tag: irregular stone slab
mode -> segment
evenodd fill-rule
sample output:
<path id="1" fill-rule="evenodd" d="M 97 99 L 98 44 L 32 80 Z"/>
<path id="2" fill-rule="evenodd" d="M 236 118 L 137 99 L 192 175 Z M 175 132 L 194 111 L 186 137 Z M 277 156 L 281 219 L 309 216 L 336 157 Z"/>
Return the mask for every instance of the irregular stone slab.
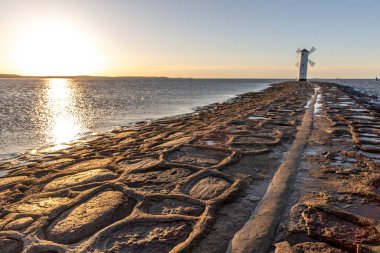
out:
<path id="1" fill-rule="evenodd" d="M 80 162 L 72 165 L 65 169 L 66 171 L 77 170 L 85 170 L 89 169 L 105 167 L 111 163 L 113 159 L 114 158 L 103 158 L 101 159 L 93 159 Z"/>
<path id="2" fill-rule="evenodd" d="M 0 188 L 5 187 L 11 185 L 13 185 L 28 179 L 28 177 L 26 176 L 14 176 L 16 177 L 12 177 L 0 178 Z"/>
<path id="3" fill-rule="evenodd" d="M 150 171 L 130 174 L 124 182 L 129 186 L 141 190 L 153 192 L 159 192 L 163 193 L 166 192 L 170 192 L 175 186 L 179 182 L 184 178 L 192 174 L 194 172 L 188 169 L 182 168 L 172 168 L 168 169 L 158 169 L 154 171 Z"/>
<path id="4" fill-rule="evenodd" d="M 30 225 L 33 221 L 33 218 L 29 217 L 22 217 L 24 218 L 17 219 L 7 224 L 4 228 L 6 230 L 19 230 L 25 228 Z"/>
<path id="5" fill-rule="evenodd" d="M 75 159 L 67 158 L 59 158 L 61 159 L 56 159 L 43 162 L 43 166 L 47 166 L 60 165 L 73 161 Z"/>
<path id="6" fill-rule="evenodd" d="M 380 154 L 380 145 L 362 145 L 360 148 L 362 151 L 372 153 Z"/>
<path id="7" fill-rule="evenodd" d="M 7 237 L 2 236 L 1 238 L 0 236 L 0 249 L 2 253 L 18 253 L 22 252 L 23 248 L 23 242 L 19 240 L 13 238 Z"/>
<path id="8" fill-rule="evenodd" d="M 268 120 L 271 118 L 259 116 L 249 116 L 248 119 L 251 120 Z"/>
<path id="9" fill-rule="evenodd" d="M 230 146 L 234 149 L 242 153 L 253 154 L 262 154 L 267 153 L 271 151 L 269 148 L 262 144 L 234 144 Z"/>
<path id="10" fill-rule="evenodd" d="M 198 144 L 210 146 L 221 146 L 226 145 L 229 139 L 229 137 L 221 132 L 213 132 L 204 136 L 196 142 Z"/>
<path id="11" fill-rule="evenodd" d="M 242 143 L 243 144 L 271 144 L 276 142 L 277 141 L 276 138 L 275 138 L 271 136 L 239 136 L 235 138 L 234 143 L 238 144 Z"/>
<path id="12" fill-rule="evenodd" d="M 105 169 L 92 169 L 94 170 L 90 170 L 74 174 L 75 175 L 70 175 L 59 178 L 58 178 L 47 184 L 44 188 L 44 190 L 48 191 L 52 191 L 64 188 L 71 187 L 78 185 L 108 180 L 118 177 L 116 176 L 118 175 L 109 170 Z"/>
<path id="13" fill-rule="evenodd" d="M 49 239 L 55 242 L 66 244 L 70 244 L 78 242 L 94 233 L 112 223 L 130 214 L 136 202 L 133 199 L 125 198 L 123 193 L 118 191 L 104 191 L 94 196 L 85 202 L 65 212 L 55 219 L 48 227 L 46 231 L 46 234 Z"/>
<path id="14" fill-rule="evenodd" d="M 104 245 L 102 250 L 108 253 L 133 252 L 146 253 L 154 253 L 169 252 L 177 245 L 186 240 L 189 235 L 192 231 L 192 228 L 184 221 L 175 221 L 173 222 L 165 222 L 161 223 L 157 222 L 139 222 L 128 224 L 124 227 L 113 231 L 100 241 L 100 245 Z"/>
<path id="15" fill-rule="evenodd" d="M 210 176 L 208 177 L 203 178 L 196 183 L 194 185 L 189 192 L 189 195 L 194 198 L 206 200 L 214 198 L 218 196 L 231 186 L 231 183 L 223 179 L 215 177 Z"/>
<path id="16" fill-rule="evenodd" d="M 379 201 L 375 201 L 367 198 L 363 198 L 359 196 L 351 195 L 341 195 L 344 197 L 348 197 L 346 198 L 350 200 L 348 201 L 333 201 L 335 202 L 331 205 L 335 205 L 344 210 L 356 215 L 362 216 L 368 218 L 375 220 L 380 220 L 380 203 Z"/>
<path id="17" fill-rule="evenodd" d="M 65 205 L 70 202 L 70 198 L 62 197 L 49 197 L 45 198 L 41 198 L 31 199 L 21 202 L 14 204 L 8 208 L 10 211 L 15 212 L 21 213 L 42 214 L 40 215 L 46 214 L 50 212 L 57 207 Z"/>
<path id="18" fill-rule="evenodd" d="M 206 149 L 194 147 L 184 147 L 179 149 L 168 156 L 168 161 L 176 163 L 188 164 L 203 167 L 207 167 L 215 165 L 219 163 L 229 155 L 229 153 L 224 151 L 210 149 Z"/>
<path id="19" fill-rule="evenodd" d="M 114 138 L 119 139 L 126 138 L 134 135 L 138 133 L 138 131 L 124 131 L 119 133 L 118 133 L 113 136 Z"/>
<path id="20" fill-rule="evenodd" d="M 335 245 L 339 245 L 344 248 L 351 250 L 356 250 L 358 244 L 371 244 L 380 241 L 380 235 L 378 231 L 374 228 L 369 226 L 362 226 L 349 221 L 341 219 L 335 216 L 322 211 L 320 211 L 314 208 L 309 208 L 302 213 L 302 216 L 306 223 L 307 231 L 310 236 L 322 239 L 325 241 L 333 243 Z"/>
<path id="21" fill-rule="evenodd" d="M 134 142 L 138 140 L 135 138 L 127 138 L 125 139 L 117 144 L 119 144 L 119 146 L 121 146 L 133 143 Z"/>
<path id="22" fill-rule="evenodd" d="M 186 215 L 197 216 L 201 215 L 204 209 L 203 207 L 187 202 L 179 200 L 171 199 L 156 199 L 158 200 L 154 200 L 150 201 L 147 211 L 148 213 L 153 214 L 163 215 L 168 214 L 177 214 Z"/>
<path id="23" fill-rule="evenodd" d="M 163 148 L 167 148 L 172 147 L 177 145 L 186 143 L 191 140 L 191 137 L 183 137 L 181 138 L 180 138 L 168 141 L 164 143 L 157 146 L 158 147 Z"/>
<path id="24" fill-rule="evenodd" d="M 372 185 L 373 189 L 374 187 L 374 192 L 379 195 L 380 195 L 380 179 L 378 179 L 374 181 Z"/>
<path id="25" fill-rule="evenodd" d="M 329 245 L 325 243 L 319 242 L 304 242 L 306 243 L 301 243 L 294 246 L 292 248 L 290 252 L 295 253 L 322 253 L 320 252 L 327 253 L 344 253 L 348 252 L 346 251 L 332 247 Z"/>

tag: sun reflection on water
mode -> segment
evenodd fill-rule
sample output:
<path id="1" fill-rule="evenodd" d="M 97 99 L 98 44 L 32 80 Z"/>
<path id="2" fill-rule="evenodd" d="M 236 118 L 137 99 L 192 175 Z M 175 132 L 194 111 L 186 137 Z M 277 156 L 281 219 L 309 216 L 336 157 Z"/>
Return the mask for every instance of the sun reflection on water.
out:
<path id="1" fill-rule="evenodd" d="M 69 79 L 48 79 L 46 94 L 46 106 L 49 113 L 48 120 L 48 126 L 46 130 L 46 135 L 47 141 L 54 144 L 58 144 L 71 141 L 78 137 L 82 133 L 86 131 L 85 127 L 81 123 L 79 116 L 75 108 L 76 101 L 75 90 L 75 85 L 73 85 Z"/>

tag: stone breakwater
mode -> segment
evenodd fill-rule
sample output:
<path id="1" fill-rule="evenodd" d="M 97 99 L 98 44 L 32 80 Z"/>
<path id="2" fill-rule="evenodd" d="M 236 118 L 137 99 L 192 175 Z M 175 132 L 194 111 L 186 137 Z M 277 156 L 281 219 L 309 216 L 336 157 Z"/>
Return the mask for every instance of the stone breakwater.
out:
<path id="1" fill-rule="evenodd" d="M 380 119 L 377 113 L 356 97 L 356 93 L 332 84 L 301 82 L 278 83 L 261 92 L 244 94 L 229 102 L 207 106 L 188 116 L 145 122 L 106 133 L 59 151 L 45 150 L 0 163 L 0 170 L 8 172 L 0 180 L 0 252 L 225 252 L 236 234 L 252 217 L 277 169 L 282 163 L 296 136 L 311 98 L 319 86 L 313 129 L 288 202 L 276 231 L 268 246 L 268 252 L 356 252 L 357 248 L 365 252 L 377 252 L 379 243 L 379 163 Z"/>

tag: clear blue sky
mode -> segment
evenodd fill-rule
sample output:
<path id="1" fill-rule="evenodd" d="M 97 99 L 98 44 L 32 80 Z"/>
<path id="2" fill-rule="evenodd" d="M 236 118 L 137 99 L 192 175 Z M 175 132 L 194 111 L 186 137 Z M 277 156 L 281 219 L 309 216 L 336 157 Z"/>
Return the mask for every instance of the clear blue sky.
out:
<path id="1" fill-rule="evenodd" d="M 297 70 L 294 64 L 297 60 L 295 50 L 299 47 L 309 48 L 314 45 L 318 50 L 310 57 L 318 64 L 309 72 L 312 77 L 371 78 L 380 74 L 380 0 L 285 0 L 281 1 L 203 0 L 137 0 L 133 1 L 97 0 L 36 1 L 0 0 L 0 31 L 2 35 L 0 42 L 0 72 L 28 72 L 24 69 L 14 66 L 11 51 L 20 39 L 17 34 L 39 24 L 55 22 L 68 24 L 87 36 L 86 43 L 96 48 L 101 63 L 95 74 L 122 75 L 152 75 L 198 77 L 295 77 Z"/>

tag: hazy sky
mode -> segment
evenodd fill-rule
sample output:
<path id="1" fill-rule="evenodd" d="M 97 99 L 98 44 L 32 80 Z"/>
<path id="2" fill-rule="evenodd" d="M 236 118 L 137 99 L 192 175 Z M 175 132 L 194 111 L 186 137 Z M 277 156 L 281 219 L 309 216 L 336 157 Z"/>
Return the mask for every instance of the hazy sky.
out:
<path id="1" fill-rule="evenodd" d="M 380 75 L 380 0 L 269 0 L 263 1 L 245 0 L 137 0 L 133 1 L 119 0 L 48 0 L 44 1 L 26 0 L 0 0 L 0 73 L 39 74 L 84 74 L 131 75 L 185 77 L 251 77 L 255 78 L 270 77 L 296 77 L 297 48 L 314 46 L 318 49 L 310 58 L 318 64 L 309 71 L 309 76 L 323 78 L 372 78 L 376 75 Z M 62 73 L 56 69 L 65 69 Z"/>

